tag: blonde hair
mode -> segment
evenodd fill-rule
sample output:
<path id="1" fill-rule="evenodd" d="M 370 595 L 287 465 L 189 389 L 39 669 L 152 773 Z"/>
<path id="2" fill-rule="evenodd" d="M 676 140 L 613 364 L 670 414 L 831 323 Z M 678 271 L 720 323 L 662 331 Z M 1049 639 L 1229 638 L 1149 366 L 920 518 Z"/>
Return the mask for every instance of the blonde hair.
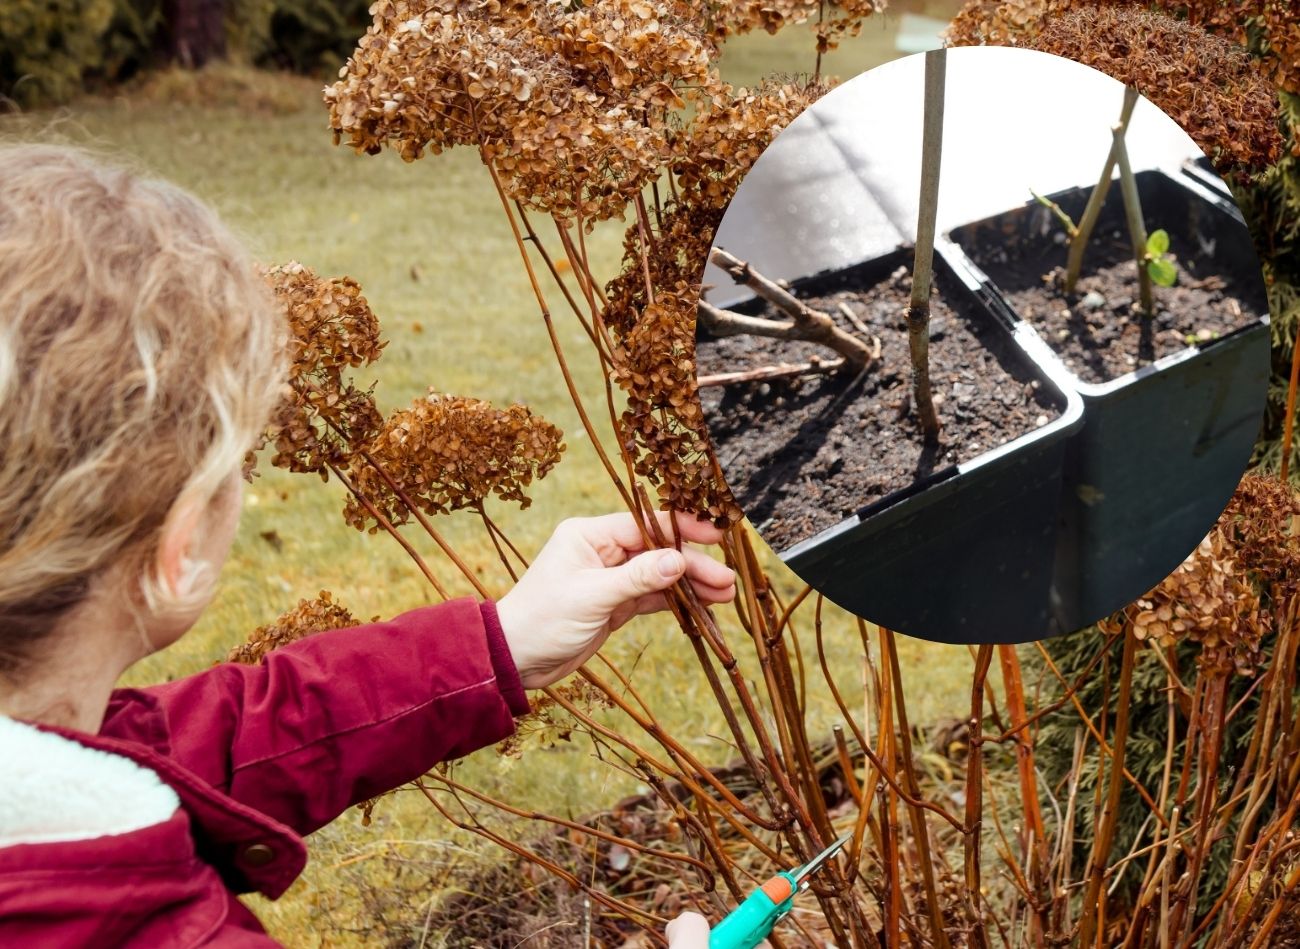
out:
<path id="1" fill-rule="evenodd" d="M 284 321 L 246 251 L 206 205 L 175 186 L 107 165 L 78 150 L 54 146 L 0 145 L 0 671 L 13 672 L 26 661 L 33 645 L 86 596 L 93 579 L 111 566 L 126 567 L 139 577 L 139 604 L 156 612 L 181 606 L 154 567 L 158 537 L 172 509 L 206 505 L 232 475 L 264 425 L 283 383 Z"/>

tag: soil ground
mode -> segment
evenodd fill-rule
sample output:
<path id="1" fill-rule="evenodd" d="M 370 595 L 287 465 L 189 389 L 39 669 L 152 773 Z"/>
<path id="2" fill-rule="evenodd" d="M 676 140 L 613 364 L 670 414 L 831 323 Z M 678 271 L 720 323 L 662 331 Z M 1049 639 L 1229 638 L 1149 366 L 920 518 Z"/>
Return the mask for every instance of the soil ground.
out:
<path id="1" fill-rule="evenodd" d="M 1074 294 L 1067 296 L 1062 292 L 1066 245 L 1047 239 L 1011 248 L 963 248 L 1000 289 L 1019 315 L 1032 325 L 1080 379 L 1091 384 L 1109 381 L 1198 342 L 1206 342 L 1255 321 L 1268 310 L 1260 274 L 1224 273 L 1215 260 L 1171 234 L 1171 249 L 1180 273 L 1174 287 L 1153 287 L 1156 314 L 1149 318 L 1141 311 L 1136 267 L 1126 233 L 1112 231 L 1093 238 Z"/>
<path id="2" fill-rule="evenodd" d="M 704 388 L 700 395 L 727 479 L 747 515 L 773 549 L 781 551 L 833 525 L 870 504 L 934 472 L 973 458 L 1055 419 L 1061 409 L 1038 381 L 1004 331 L 976 312 L 975 302 L 958 302 L 960 289 L 940 274 L 932 304 L 930 356 L 933 388 L 943 429 L 938 446 L 927 446 L 911 405 L 910 359 L 904 316 L 910 291 L 910 274 L 905 266 L 867 289 L 850 272 L 822 279 L 799 296 L 813 307 L 833 316 L 849 333 L 857 332 L 839 308 L 846 303 L 880 342 L 881 358 L 860 378 L 844 372 Z M 750 336 L 698 340 L 697 373 L 704 375 L 835 356 L 816 344 Z M 781 320 L 774 307 L 755 314 Z"/>

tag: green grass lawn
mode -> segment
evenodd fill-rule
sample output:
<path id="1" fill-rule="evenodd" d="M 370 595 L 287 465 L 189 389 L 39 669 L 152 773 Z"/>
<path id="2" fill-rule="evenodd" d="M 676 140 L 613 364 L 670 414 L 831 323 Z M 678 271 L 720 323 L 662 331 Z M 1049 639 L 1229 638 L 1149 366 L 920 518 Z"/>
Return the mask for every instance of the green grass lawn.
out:
<path id="1" fill-rule="evenodd" d="M 393 410 L 430 388 L 506 403 L 523 400 L 564 429 L 569 447 L 563 463 L 536 490 L 529 512 L 497 507 L 492 513 L 522 549 L 534 552 L 560 518 L 614 510 L 619 505 L 578 425 L 491 184 L 473 154 L 459 151 L 407 166 L 390 154 L 362 158 L 332 144 L 315 83 L 264 76 L 219 102 L 185 102 L 186 82 L 105 100 L 89 100 L 63 111 L 0 119 L 0 136 L 84 144 L 175 181 L 212 203 L 267 263 L 298 259 L 323 274 L 349 274 L 360 281 L 391 342 L 375 371 L 381 408 Z M 183 642 L 132 669 L 130 683 L 149 683 L 193 673 L 220 659 L 253 628 L 321 589 L 329 589 L 359 617 L 389 615 L 431 601 L 432 595 L 395 543 L 359 534 L 341 522 L 342 491 L 338 486 L 269 469 L 248 491 L 240 532 L 213 606 Z M 407 792 L 381 802 L 368 829 L 351 813 L 312 838 L 314 858 L 302 880 L 278 904 L 252 901 L 277 936 L 291 945 L 364 942 L 363 921 L 373 911 L 364 890 L 383 891 L 385 877 L 375 854 L 406 854 L 412 862 L 482 851 L 452 834 L 417 796 Z M 649 618 L 632 625 L 609 645 L 610 657 L 635 669 L 635 682 L 658 707 L 664 724 L 709 760 L 730 760 L 701 677 L 672 620 Z M 472 757 L 462 774 L 524 806 L 576 815 L 613 802 L 634 786 L 595 763 L 578 742 L 511 762 L 487 750 Z M 913 722 L 963 715 L 971 660 L 966 649 L 902 640 Z M 810 34 L 795 29 L 776 37 L 745 37 L 728 48 L 723 67 L 729 79 L 748 84 L 764 73 L 808 71 L 813 60 Z M 825 71 L 845 77 L 893 55 L 891 22 L 881 17 L 826 60 Z M 443 525 L 449 537 L 495 591 L 505 589 L 492 552 L 473 518 L 452 516 Z M 849 618 L 827 609 L 831 662 L 851 693 L 861 671 L 861 650 Z M 600 379 L 580 325 L 559 319 L 561 337 L 592 406 L 599 407 Z M 589 241 L 597 272 L 613 276 L 619 256 L 621 225 L 599 229 Z M 459 594 L 472 592 L 431 549 L 428 559 Z M 813 731 L 826 730 L 831 717 L 824 697 L 810 706 Z M 785 596 L 799 589 L 798 581 L 769 557 Z M 950 14 L 960 4 L 949 2 L 931 6 Z M 422 534 L 411 540 L 428 551 Z"/>

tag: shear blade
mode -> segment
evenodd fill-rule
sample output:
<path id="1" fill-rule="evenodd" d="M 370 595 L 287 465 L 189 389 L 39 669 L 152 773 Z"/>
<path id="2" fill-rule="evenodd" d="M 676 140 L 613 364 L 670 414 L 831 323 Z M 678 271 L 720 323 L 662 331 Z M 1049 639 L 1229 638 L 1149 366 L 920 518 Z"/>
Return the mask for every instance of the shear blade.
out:
<path id="1" fill-rule="evenodd" d="M 845 834 L 794 873 L 794 877 L 797 883 L 802 887 L 806 886 L 805 879 L 819 869 L 851 839 L 852 834 Z"/>

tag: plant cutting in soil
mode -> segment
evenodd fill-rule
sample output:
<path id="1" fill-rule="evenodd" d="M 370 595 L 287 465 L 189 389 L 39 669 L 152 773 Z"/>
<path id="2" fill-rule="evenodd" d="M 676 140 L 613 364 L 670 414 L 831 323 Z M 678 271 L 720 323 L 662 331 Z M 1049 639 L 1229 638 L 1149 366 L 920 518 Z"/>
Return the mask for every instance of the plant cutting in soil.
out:
<path id="1" fill-rule="evenodd" d="M 901 315 L 909 304 L 912 281 L 906 265 L 873 282 L 861 272 L 871 264 L 806 281 L 801 299 L 809 308 L 832 314 L 843 332 L 857 332 L 860 323 L 880 345 L 877 367 L 860 379 L 845 372 L 777 378 L 702 388 L 701 397 L 716 450 L 738 501 L 768 543 L 779 551 L 835 524 L 865 506 L 949 466 L 961 463 L 1049 422 L 1061 409 L 1013 357 L 1013 343 L 990 321 L 977 318 L 974 301 L 963 299 L 960 286 L 940 271 L 932 300 L 929 342 L 933 364 L 934 399 L 945 415 L 943 445 L 926 443 L 918 418 L 910 410 L 909 335 Z M 815 344 L 748 335 L 712 338 L 701 335 L 696 348 L 700 377 L 782 361 L 805 362 L 826 351 Z M 776 306 L 766 303 L 755 315 L 773 320 L 778 314 Z"/>
<path id="2" fill-rule="evenodd" d="M 782 550 L 838 523 L 884 497 L 1047 423 L 1060 409 L 1033 379 L 1012 367 L 1011 348 L 974 310 L 955 283 L 932 301 L 934 248 L 941 156 L 946 51 L 937 49 L 926 55 L 921 179 L 916 243 L 911 264 L 876 272 L 869 281 L 860 266 L 840 275 L 805 280 L 803 300 L 721 248 L 711 251 L 711 262 L 754 291 L 766 308 L 753 314 L 734 313 L 700 302 L 697 360 L 703 402 L 726 474 L 738 501 L 769 543 Z M 939 407 L 945 404 L 946 429 L 942 441 Z M 932 381 L 930 348 L 935 347 L 936 367 Z"/>
<path id="3" fill-rule="evenodd" d="M 905 318 L 908 329 L 913 385 L 913 398 L 926 442 L 932 445 L 938 443 L 941 426 L 932 394 L 928 353 L 930 317 L 930 295 L 933 272 L 933 259 L 942 146 L 946 49 L 927 52 L 925 65 L 922 161 L 917 233 L 910 299 Z"/>
<path id="4" fill-rule="evenodd" d="M 1218 272 L 1223 268 L 1204 248 L 1176 233 L 1168 234 L 1168 254 L 1177 259 L 1179 271 L 1175 285 L 1157 290 L 1154 315 L 1147 317 L 1142 313 L 1131 242 L 1119 229 L 1106 229 L 1090 247 L 1090 272 L 1080 278 L 1075 294 L 1067 296 L 1057 284 L 1042 280 L 1045 273 L 1061 272 L 1066 253 L 1059 244 L 1042 240 L 1017 240 L 1001 248 L 975 247 L 967 249 L 974 261 L 997 286 L 1017 314 L 1035 327 L 1075 375 L 1086 383 L 1103 383 L 1193 345 L 1206 343 L 1256 320 L 1268 310 L 1257 275 Z"/>
<path id="5" fill-rule="evenodd" d="M 1112 129 L 1112 145 L 1097 185 L 1093 188 L 1078 223 L 1053 200 L 1034 194 L 1035 200 L 1050 209 L 1065 230 L 1064 252 L 1057 241 L 1026 239 L 995 250 L 976 247 L 967 250 L 1000 289 L 1019 316 L 1036 326 L 1070 369 L 1085 382 L 1102 383 L 1194 344 L 1208 342 L 1259 317 L 1268 307 L 1249 275 L 1224 276 L 1213 258 L 1214 244 L 1172 237 L 1165 228 L 1147 230 L 1136 178 L 1129 164 L 1125 136 L 1138 94 L 1126 87 L 1120 119 Z M 1109 227 L 1093 238 L 1117 166 L 1128 242 L 1120 229 Z M 1240 297 L 1227 294 L 1229 286 L 1240 289 Z M 1085 252 L 1092 267 L 1084 274 Z"/>

